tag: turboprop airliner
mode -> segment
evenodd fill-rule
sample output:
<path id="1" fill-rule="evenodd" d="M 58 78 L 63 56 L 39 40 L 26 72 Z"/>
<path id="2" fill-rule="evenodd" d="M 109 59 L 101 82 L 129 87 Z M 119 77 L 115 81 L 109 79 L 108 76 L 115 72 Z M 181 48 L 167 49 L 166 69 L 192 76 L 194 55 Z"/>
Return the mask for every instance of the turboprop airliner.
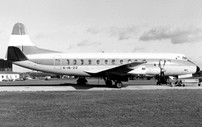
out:
<path id="1" fill-rule="evenodd" d="M 114 86 L 120 88 L 123 86 L 122 81 L 128 81 L 128 77 L 142 74 L 148 76 L 157 76 L 162 78 L 157 78 L 157 84 L 160 84 L 164 82 L 162 77 L 166 77 L 173 76 L 173 77 L 186 76 L 190 76 L 194 73 L 198 72 L 200 69 L 198 66 L 189 60 L 188 60 L 186 56 L 182 54 L 166 53 L 65 53 L 39 48 L 32 43 L 29 37 L 25 27 L 22 23 L 18 23 L 14 25 L 11 37 L 8 45 L 7 56 L 7 60 L 11 61 L 15 64 L 19 66 L 34 70 L 45 72 L 58 74 L 65 75 L 75 76 L 79 77 L 76 83 L 81 83 L 85 84 L 87 80 L 86 81 L 85 77 L 101 77 L 104 79 L 107 86 Z"/>

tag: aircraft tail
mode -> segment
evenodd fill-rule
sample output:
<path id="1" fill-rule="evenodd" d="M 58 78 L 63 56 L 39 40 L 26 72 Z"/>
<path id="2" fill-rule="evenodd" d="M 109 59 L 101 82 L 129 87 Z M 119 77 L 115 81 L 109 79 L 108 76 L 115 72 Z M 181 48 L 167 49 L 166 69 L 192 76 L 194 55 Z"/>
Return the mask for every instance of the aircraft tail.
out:
<path id="1" fill-rule="evenodd" d="M 18 47 L 23 53 L 27 55 L 34 54 L 50 53 L 54 53 L 58 51 L 55 51 L 44 49 L 39 48 L 34 45 L 30 39 L 26 29 L 24 25 L 25 24 L 20 23 L 16 23 L 13 28 L 12 34 L 10 38 L 10 40 L 8 46 L 9 47 L 13 46 L 14 47 Z"/>

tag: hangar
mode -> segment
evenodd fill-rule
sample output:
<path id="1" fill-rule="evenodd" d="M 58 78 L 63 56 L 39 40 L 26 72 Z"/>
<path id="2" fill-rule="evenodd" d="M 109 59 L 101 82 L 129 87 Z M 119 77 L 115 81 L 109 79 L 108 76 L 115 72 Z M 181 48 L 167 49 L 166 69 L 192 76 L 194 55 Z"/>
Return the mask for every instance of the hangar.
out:
<path id="1" fill-rule="evenodd" d="M 12 72 L 12 63 L 4 60 L 2 59 L 0 59 L 0 81 L 13 81 L 19 78 L 20 78 L 20 74 Z"/>
<path id="2" fill-rule="evenodd" d="M 12 71 L 12 63 L 2 59 L 0 59 L 0 71 L 4 71 L 3 72 L 5 71 L 8 72 Z"/>
<path id="3" fill-rule="evenodd" d="M 15 81 L 15 80 L 20 78 L 20 74 L 16 73 L 9 71 L 11 72 L 1 71 L 0 72 L 0 81 Z"/>

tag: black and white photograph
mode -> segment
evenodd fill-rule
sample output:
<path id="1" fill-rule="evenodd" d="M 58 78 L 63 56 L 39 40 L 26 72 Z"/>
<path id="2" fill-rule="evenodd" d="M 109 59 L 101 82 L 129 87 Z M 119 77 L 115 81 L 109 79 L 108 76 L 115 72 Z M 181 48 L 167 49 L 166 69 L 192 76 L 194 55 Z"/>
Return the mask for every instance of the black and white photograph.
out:
<path id="1" fill-rule="evenodd" d="M 181 126 L 186 127 L 198 127 L 202 126 L 202 21 L 202 0 L 16 0 L 2 0 L 0 6 L 0 123 L 0 127 L 177 127 Z"/>

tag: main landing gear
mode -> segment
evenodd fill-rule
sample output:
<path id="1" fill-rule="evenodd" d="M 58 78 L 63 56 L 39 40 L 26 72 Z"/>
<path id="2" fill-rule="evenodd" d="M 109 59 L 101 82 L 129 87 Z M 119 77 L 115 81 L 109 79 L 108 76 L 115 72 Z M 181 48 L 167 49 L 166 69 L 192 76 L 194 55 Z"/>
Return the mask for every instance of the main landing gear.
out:
<path id="1" fill-rule="evenodd" d="M 123 85 L 121 81 L 119 80 L 113 80 L 113 81 L 112 83 L 112 80 L 108 79 L 104 79 L 107 86 L 109 87 L 116 86 L 114 87 L 119 88 L 123 87 Z M 114 82 L 114 85 L 113 83 Z"/>
<path id="2" fill-rule="evenodd" d="M 77 85 L 86 85 L 88 81 L 84 78 L 86 77 L 79 77 L 77 80 Z"/>
<path id="3" fill-rule="evenodd" d="M 113 86 L 117 88 L 119 88 L 123 87 L 123 85 L 121 81 L 119 80 L 112 80 L 108 78 L 104 78 L 105 84 L 109 87 L 113 87 Z M 88 81 L 84 78 L 86 77 L 79 77 L 77 80 L 77 85 L 87 85 Z"/>

